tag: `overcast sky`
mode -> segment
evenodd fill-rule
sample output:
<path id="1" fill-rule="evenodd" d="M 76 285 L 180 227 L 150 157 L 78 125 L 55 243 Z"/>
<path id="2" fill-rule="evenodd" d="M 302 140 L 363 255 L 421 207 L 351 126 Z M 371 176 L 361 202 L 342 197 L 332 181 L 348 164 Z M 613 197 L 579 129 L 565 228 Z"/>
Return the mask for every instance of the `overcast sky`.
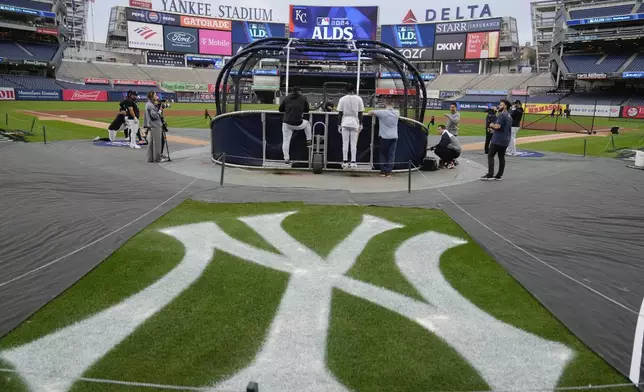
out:
<path id="1" fill-rule="evenodd" d="M 477 17 L 487 4 L 493 17 L 512 16 L 517 19 L 519 34 L 519 41 L 521 45 L 532 40 L 530 20 L 530 0 L 520 0 L 513 2 L 497 0 L 406 0 L 402 1 L 382 0 L 353 0 L 349 1 L 331 0 L 297 0 L 292 4 L 305 5 L 325 5 L 340 6 L 349 4 L 353 6 L 379 6 L 379 14 L 380 24 L 392 24 L 401 23 L 407 12 L 411 9 L 417 18 L 418 22 L 424 22 L 427 8 L 435 9 L 440 18 L 443 8 L 449 8 L 448 13 L 453 21 L 458 11 L 461 16 L 469 18 L 472 9 Z M 253 7 L 273 9 L 273 22 L 288 23 L 288 5 L 292 2 L 283 0 L 236 0 L 232 1 L 200 0 L 211 5 L 213 17 L 219 17 L 219 6 Z M 96 27 L 93 32 L 98 42 L 105 42 L 111 6 L 129 6 L 129 0 L 98 0 L 94 5 L 94 17 L 90 16 L 88 28 L 88 38 L 92 41 L 92 18 Z M 155 10 L 163 11 L 163 0 L 151 0 Z M 169 4 L 172 0 L 165 0 Z"/>

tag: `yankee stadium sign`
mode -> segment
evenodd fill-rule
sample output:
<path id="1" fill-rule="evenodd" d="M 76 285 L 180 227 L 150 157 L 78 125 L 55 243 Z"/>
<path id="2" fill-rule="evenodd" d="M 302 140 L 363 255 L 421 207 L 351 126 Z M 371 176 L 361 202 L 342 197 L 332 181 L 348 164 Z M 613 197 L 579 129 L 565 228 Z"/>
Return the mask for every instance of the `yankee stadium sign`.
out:
<path id="1" fill-rule="evenodd" d="M 232 19 L 236 19 L 260 21 L 273 21 L 273 10 L 268 8 L 246 7 L 226 5 L 220 5 L 214 11 L 212 4 L 197 1 L 187 0 L 161 0 L 164 11 L 185 14 Z"/>

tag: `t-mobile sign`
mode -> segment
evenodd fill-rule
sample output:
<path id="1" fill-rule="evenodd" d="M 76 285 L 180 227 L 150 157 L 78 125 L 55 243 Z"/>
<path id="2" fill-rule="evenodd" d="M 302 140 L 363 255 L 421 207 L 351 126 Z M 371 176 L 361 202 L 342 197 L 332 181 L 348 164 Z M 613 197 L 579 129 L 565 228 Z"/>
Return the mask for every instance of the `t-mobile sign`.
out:
<path id="1" fill-rule="evenodd" d="M 231 31 L 206 30 L 200 29 L 199 32 L 199 53 L 202 54 L 223 55 L 228 56 L 232 54 Z"/>

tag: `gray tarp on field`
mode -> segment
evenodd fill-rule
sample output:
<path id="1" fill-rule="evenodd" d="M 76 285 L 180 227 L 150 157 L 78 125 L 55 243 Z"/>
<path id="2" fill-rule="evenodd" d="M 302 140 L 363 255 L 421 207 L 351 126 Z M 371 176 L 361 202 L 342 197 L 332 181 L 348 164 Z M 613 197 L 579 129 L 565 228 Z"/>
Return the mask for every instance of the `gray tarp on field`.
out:
<path id="1" fill-rule="evenodd" d="M 624 162 L 603 159 L 555 158 L 510 160 L 504 182 L 484 183 L 477 182 L 442 189 L 405 193 L 351 194 L 347 192 L 292 189 L 274 189 L 234 186 L 219 187 L 213 182 L 180 176 L 155 165 L 145 165 L 127 149 L 91 147 L 88 143 L 70 142 L 45 145 L 0 143 L 0 199 L 3 203 L 0 218 L 0 336 L 5 334 L 85 274 L 139 230 L 189 196 L 206 201 L 227 202 L 301 200 L 311 203 L 363 204 L 438 207 L 446 211 L 551 311 L 585 342 L 627 376 L 629 371 L 637 313 L 644 297 L 644 172 L 624 168 Z M 51 262 L 102 237 L 100 241 L 12 283 L 27 271 Z M 157 206 L 161 207 L 112 235 L 104 237 Z"/>

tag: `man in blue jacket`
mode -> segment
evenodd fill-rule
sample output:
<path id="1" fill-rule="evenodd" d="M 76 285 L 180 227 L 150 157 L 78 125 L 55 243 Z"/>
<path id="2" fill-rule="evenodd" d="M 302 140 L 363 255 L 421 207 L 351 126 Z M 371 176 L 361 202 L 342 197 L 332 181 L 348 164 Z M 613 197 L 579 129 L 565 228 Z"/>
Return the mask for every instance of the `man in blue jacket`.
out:
<path id="1" fill-rule="evenodd" d="M 439 125 L 436 130 L 441 136 L 440 142 L 428 150 L 433 151 L 441 159 L 442 163 L 439 167 L 445 166 L 449 169 L 453 169 L 455 165 L 455 159 L 459 157 L 461 152 L 461 146 L 459 140 L 446 129 L 444 125 Z"/>
<path id="2" fill-rule="evenodd" d="M 511 106 L 510 102 L 506 100 L 502 100 L 500 103 L 496 121 L 490 125 L 490 130 L 493 132 L 488 155 L 488 173 L 480 179 L 485 181 L 496 180 L 501 180 L 504 173 L 505 165 L 505 156 L 506 150 L 510 142 L 512 130 L 512 119 L 509 113 Z M 495 177 L 494 172 L 494 158 L 498 153 L 499 165 L 499 169 Z"/>

